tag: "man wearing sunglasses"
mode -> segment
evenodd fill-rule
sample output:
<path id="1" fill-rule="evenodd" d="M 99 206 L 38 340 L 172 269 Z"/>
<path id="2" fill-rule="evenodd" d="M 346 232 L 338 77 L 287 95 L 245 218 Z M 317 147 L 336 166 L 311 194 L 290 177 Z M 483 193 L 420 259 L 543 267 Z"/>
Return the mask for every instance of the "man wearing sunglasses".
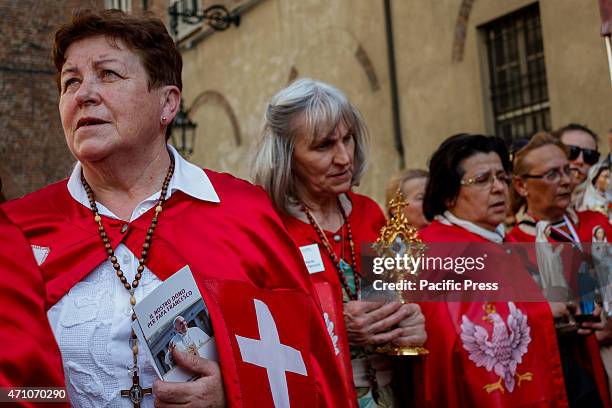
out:
<path id="1" fill-rule="evenodd" d="M 567 146 L 569 151 L 568 157 L 570 165 L 573 192 L 571 202 L 574 208 L 580 208 L 583 199 L 586 187 L 586 179 L 590 168 L 599 161 L 600 155 L 598 148 L 598 137 L 596 133 L 587 127 L 583 125 L 575 123 L 570 123 L 555 132 L 555 136 L 561 140 L 563 144 Z"/>

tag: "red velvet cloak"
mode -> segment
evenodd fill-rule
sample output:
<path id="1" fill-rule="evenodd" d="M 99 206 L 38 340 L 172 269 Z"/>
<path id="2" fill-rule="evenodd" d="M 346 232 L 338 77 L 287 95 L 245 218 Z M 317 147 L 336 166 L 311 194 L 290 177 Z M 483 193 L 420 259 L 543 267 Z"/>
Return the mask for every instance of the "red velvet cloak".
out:
<path id="1" fill-rule="evenodd" d="M 236 339 L 237 335 L 258 339 L 257 324 L 253 303 L 255 299 L 263 300 L 269 308 L 277 325 L 281 343 L 301 351 L 308 376 L 287 372 L 286 377 L 292 406 L 344 407 L 352 397 L 345 388 L 316 297 L 302 259 L 264 191 L 232 176 L 205 170 L 221 201 L 217 203 L 196 200 L 179 191 L 174 193 L 164 205 L 148 256 L 147 266 L 159 279 L 164 280 L 185 265 L 189 265 L 209 309 L 217 345 L 228 405 L 232 407 L 273 405 L 265 368 L 243 362 Z M 74 200 L 68 192 L 66 180 L 4 205 L 4 209 L 11 220 L 22 228 L 31 244 L 50 248 L 49 255 L 41 266 L 47 293 L 46 308 L 51 307 L 73 286 L 107 258 L 90 210 Z M 127 222 L 103 217 L 103 222 L 114 249 L 122 242 L 135 254 L 139 254 L 153 214 L 152 210 L 130 223 L 125 234 L 119 230 Z"/>
<path id="2" fill-rule="evenodd" d="M 337 271 L 325 249 L 320 243 L 320 239 L 312 226 L 290 215 L 282 214 L 281 216 L 291 236 L 299 247 L 318 243 L 325 270 L 321 272 L 312 273 L 310 277 L 317 292 L 324 312 L 328 314 L 335 327 L 335 333 L 338 337 L 338 345 L 347 386 L 354 390 L 349 347 L 343 315 L 343 289 L 338 276 Z M 367 197 L 349 191 L 348 196 L 352 204 L 352 210 L 348 217 L 352 232 L 358 268 L 361 268 L 361 244 L 375 242 L 386 221 L 381 209 L 374 201 Z M 344 231 L 345 239 L 340 242 L 334 240 L 334 235 L 342 235 L 342 231 L 333 232 L 323 231 L 336 254 L 344 254 L 345 261 L 350 262 L 350 247 Z"/>
<path id="3" fill-rule="evenodd" d="M 553 320 L 548 304 L 544 302 L 515 302 L 515 306 L 527 317 L 531 340 L 527 349 L 516 369 L 516 374 L 532 373 L 531 379 L 519 381 L 517 377 L 512 393 L 504 385 L 504 390 L 494 389 L 489 393 L 484 386 L 495 383 L 501 379 L 493 370 L 487 371 L 486 367 L 479 367 L 472 361 L 462 339 L 462 321 L 464 316 L 486 330 L 491 341 L 493 324 L 486 318 L 485 305 L 493 306 L 503 321 L 507 322 L 509 311 L 508 302 L 422 302 L 421 307 L 426 319 L 428 338 L 425 346 L 431 353 L 425 357 L 425 393 L 426 407 L 567 407 L 564 381 Z M 454 225 L 446 225 L 436 221 L 419 231 L 424 242 L 446 242 L 450 243 L 473 242 L 491 243 L 485 239 L 462 228 Z M 517 265 L 500 265 L 500 274 L 510 274 Z M 459 246 L 449 244 L 449 250 Z"/>
<path id="4" fill-rule="evenodd" d="M 576 232 L 581 242 L 588 243 L 592 242 L 594 228 L 600 226 L 604 229 L 609 243 L 612 236 L 612 225 L 609 224 L 608 218 L 600 213 L 592 211 L 575 212 L 578 219 L 574 226 L 576 228 Z M 535 235 L 523 229 L 517 224 L 507 235 L 508 242 L 535 242 Z M 550 242 L 555 242 L 552 238 L 548 237 Z"/>
<path id="5" fill-rule="evenodd" d="M 607 379 L 601 358 L 597 341 L 594 336 L 589 336 L 584 341 L 586 350 L 582 359 L 585 364 L 590 364 L 592 367 L 588 367 L 593 374 L 599 391 L 600 396 L 605 407 L 611 407 Z M 593 229 L 598 226 L 604 228 L 607 237 L 612 237 L 612 227 L 606 217 L 598 212 L 590 211 L 576 212 L 577 222 L 573 222 L 576 233 L 582 243 L 592 243 Z M 507 235 L 508 242 L 535 242 L 536 237 L 531 229 L 527 230 L 517 225 Z M 550 242 L 556 242 L 549 236 L 548 238 Z M 531 252 L 531 257 L 535 260 L 535 254 Z"/>
<path id="6" fill-rule="evenodd" d="M 65 387 L 60 352 L 48 322 L 44 307 L 45 301 L 44 285 L 40 271 L 37 267 L 31 249 L 20 230 L 9 222 L 0 210 L 0 303 L 1 307 L 0 320 L 0 387 Z M 65 404 L 45 404 L 51 406 L 69 406 Z M 34 406 L 34 404 L 22 403 L 21 406 Z"/>

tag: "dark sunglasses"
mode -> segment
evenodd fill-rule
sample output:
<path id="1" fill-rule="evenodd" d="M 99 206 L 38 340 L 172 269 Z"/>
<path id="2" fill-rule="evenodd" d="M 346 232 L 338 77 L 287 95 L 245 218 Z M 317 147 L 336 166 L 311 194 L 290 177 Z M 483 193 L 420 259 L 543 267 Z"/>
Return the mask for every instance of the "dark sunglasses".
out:
<path id="1" fill-rule="evenodd" d="M 572 145 L 567 145 L 569 151 L 568 160 L 574 160 L 578 158 L 581 151 L 583 155 L 583 159 L 586 164 L 593 165 L 598 162 L 600 157 L 600 153 L 596 150 L 582 148 L 578 146 Z"/>

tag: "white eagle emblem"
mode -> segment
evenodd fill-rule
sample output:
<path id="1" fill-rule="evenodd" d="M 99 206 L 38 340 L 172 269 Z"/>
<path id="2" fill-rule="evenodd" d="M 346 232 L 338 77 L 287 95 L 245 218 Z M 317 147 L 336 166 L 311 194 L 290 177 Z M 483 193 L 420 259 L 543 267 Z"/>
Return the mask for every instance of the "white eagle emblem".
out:
<path id="1" fill-rule="evenodd" d="M 464 348 L 469 354 L 469 359 L 475 363 L 477 367 L 485 367 L 488 372 L 492 370 L 501 378 L 493 384 L 488 384 L 483 387 L 488 393 L 498 390 L 504 393 L 504 387 L 500 382 L 504 381 L 505 387 L 509 392 L 513 392 L 516 382 L 514 377 L 518 378 L 519 388 L 522 380 L 531 381 L 533 377 L 532 373 L 517 374 L 517 367 L 522 361 L 522 357 L 528 350 L 528 346 L 531 341 L 530 334 L 530 328 L 527 322 L 527 316 L 517 309 L 513 302 L 508 302 L 509 314 L 505 323 L 491 303 L 485 304 L 486 315 L 483 319 L 493 323 L 492 339 L 489 339 L 489 332 L 484 327 L 475 324 L 463 314 L 461 327 L 462 331 L 461 338 Z"/>

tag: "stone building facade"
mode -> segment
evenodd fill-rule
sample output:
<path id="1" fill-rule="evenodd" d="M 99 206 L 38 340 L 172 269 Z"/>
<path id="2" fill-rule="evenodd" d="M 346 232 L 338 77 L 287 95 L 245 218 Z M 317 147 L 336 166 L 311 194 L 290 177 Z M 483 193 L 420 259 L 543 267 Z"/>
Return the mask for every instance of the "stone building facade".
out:
<path id="1" fill-rule="evenodd" d="M 587 124 L 603 137 L 611 126 L 612 96 L 600 26 L 597 2 L 580 0 L 418 0 L 388 1 L 393 29 L 396 82 L 391 81 L 384 0 L 201 0 L 203 7 L 220 3 L 241 14 L 241 26 L 214 33 L 204 25 L 180 25 L 178 40 L 184 59 L 183 98 L 190 117 L 197 124 L 195 150 L 190 159 L 199 165 L 249 178 L 249 160 L 268 98 L 297 77 L 310 77 L 327 81 L 344 91 L 363 113 L 372 137 L 372 163 L 359 189 L 381 203 L 386 182 L 402 163 L 396 144 L 391 91 L 396 90 L 403 158 L 406 167 L 422 167 L 441 140 L 457 132 L 500 133 L 509 140 L 540 128 L 555 128 L 572 121 Z M 141 12 L 143 5 L 170 23 L 167 8 L 173 0 L 114 0 L 82 1 L 3 0 L 0 4 L 3 37 L 9 40 L 0 42 L 0 113 L 5 120 L 0 122 L 0 173 L 7 198 L 16 197 L 67 175 L 74 161 L 64 144 L 57 108 L 57 98 L 49 56 L 52 31 L 64 20 L 73 6 L 128 5 L 131 12 Z M 602 139 L 601 150 L 609 149 Z"/>
<path id="2" fill-rule="evenodd" d="M 496 133 L 509 139 L 526 135 L 543 128 L 553 129 L 570 122 L 584 123 L 601 135 L 600 150 L 608 150 L 605 136 L 612 125 L 612 95 L 603 41 L 599 34 L 600 20 L 597 3 L 578 0 L 435 0 L 390 1 L 396 66 L 401 137 L 406 167 L 425 167 L 429 156 L 444 138 L 459 132 Z M 387 179 L 400 168 L 401 160 L 395 146 L 389 68 L 389 48 L 385 31 L 384 1 L 346 0 L 261 0 L 240 2 L 249 5 L 239 27 L 212 34 L 196 33 L 180 41 L 184 57 L 185 103 L 193 120 L 198 123 L 195 151 L 191 159 L 203 165 L 249 177 L 249 152 L 257 136 L 267 100 L 296 77 L 309 77 L 329 82 L 343 90 L 363 113 L 372 136 L 372 163 L 359 190 L 382 202 Z M 494 35 L 513 37 L 500 46 L 506 59 L 491 67 L 487 39 Z M 492 86 L 494 74 L 500 85 Z M 514 59 L 513 51 L 522 55 Z"/>

